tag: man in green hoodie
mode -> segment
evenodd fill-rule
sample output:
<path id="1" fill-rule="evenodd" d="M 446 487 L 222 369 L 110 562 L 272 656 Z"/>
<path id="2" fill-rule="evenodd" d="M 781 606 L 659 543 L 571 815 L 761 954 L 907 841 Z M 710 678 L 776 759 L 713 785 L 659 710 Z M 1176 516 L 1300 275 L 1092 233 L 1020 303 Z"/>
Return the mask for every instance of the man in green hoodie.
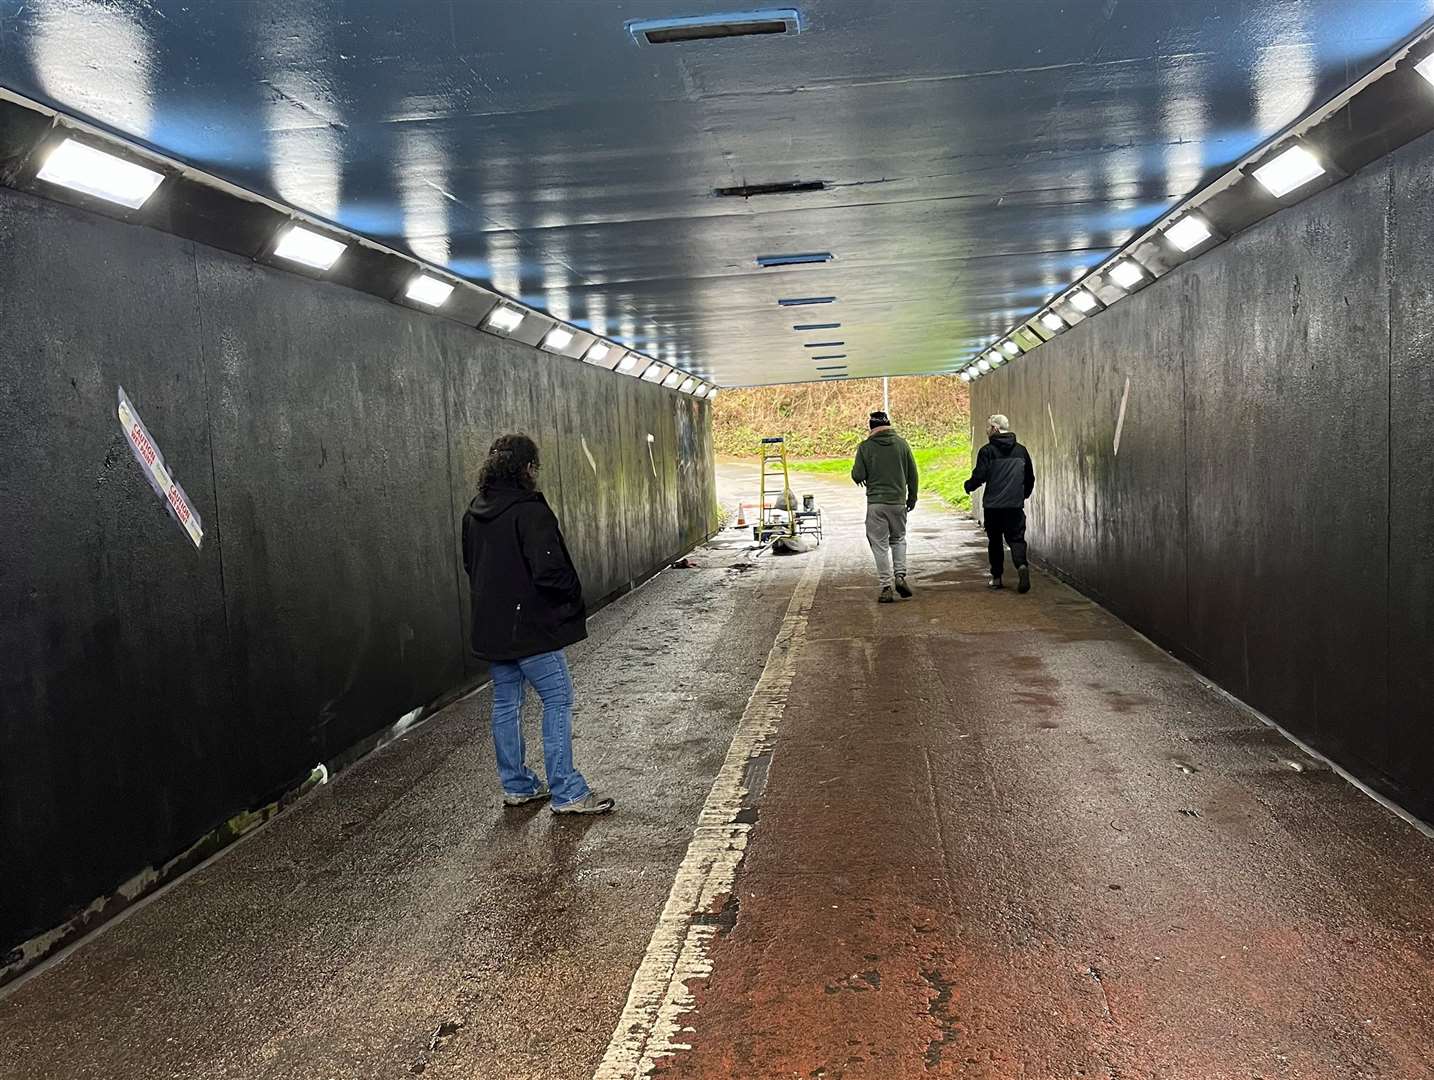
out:
<path id="1" fill-rule="evenodd" d="M 876 564 L 880 588 L 878 602 L 894 603 L 893 591 L 906 599 L 913 595 L 906 581 L 907 563 L 906 527 L 907 515 L 916 506 L 918 490 L 917 466 L 909 445 L 895 433 L 885 411 L 870 413 L 868 438 L 859 446 L 851 473 L 854 482 L 866 488 L 867 500 L 866 533 Z"/>

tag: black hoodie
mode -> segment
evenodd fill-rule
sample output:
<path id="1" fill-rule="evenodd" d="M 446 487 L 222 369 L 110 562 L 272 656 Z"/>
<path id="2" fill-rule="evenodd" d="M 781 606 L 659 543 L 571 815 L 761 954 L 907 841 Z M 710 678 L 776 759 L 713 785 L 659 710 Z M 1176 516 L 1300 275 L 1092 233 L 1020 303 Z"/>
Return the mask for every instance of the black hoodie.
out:
<path id="1" fill-rule="evenodd" d="M 1018 443 L 1013 432 L 1003 432 L 992 436 L 987 444 L 980 449 L 972 476 L 964 485 L 967 492 L 973 492 L 984 484 L 986 488 L 981 505 L 986 509 L 1022 508 L 1034 489 L 1035 479 L 1032 461 L 1025 447 Z"/>
<path id="2" fill-rule="evenodd" d="M 471 608 L 471 645 L 474 656 L 491 661 L 510 661 L 563 648 L 586 638 L 586 615 L 581 583 L 564 542 L 555 516 L 541 493 L 514 487 L 500 487 L 474 498 L 464 516 L 462 533 L 464 566 L 470 580 Z"/>

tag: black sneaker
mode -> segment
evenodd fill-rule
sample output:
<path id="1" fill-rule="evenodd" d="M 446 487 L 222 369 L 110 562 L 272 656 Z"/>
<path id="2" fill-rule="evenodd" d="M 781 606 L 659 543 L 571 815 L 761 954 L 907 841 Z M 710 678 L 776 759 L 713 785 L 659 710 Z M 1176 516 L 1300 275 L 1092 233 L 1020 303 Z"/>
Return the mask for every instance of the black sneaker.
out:
<path id="1" fill-rule="evenodd" d="M 992 577 L 989 579 L 987 587 L 990 589 L 997 590 L 1004 588 L 1001 577 Z"/>
<path id="2" fill-rule="evenodd" d="M 1030 580 L 1029 567 L 1023 564 L 1018 570 L 1019 581 L 1017 592 L 1023 594 L 1029 592 L 1030 588 Z"/>
<path id="3" fill-rule="evenodd" d="M 892 586 L 884 586 L 880 592 L 878 598 L 878 603 L 895 603 L 895 598 Z"/>
<path id="4" fill-rule="evenodd" d="M 912 598 L 913 592 L 907 583 L 906 575 L 898 575 L 895 579 L 895 591 L 903 598 Z"/>

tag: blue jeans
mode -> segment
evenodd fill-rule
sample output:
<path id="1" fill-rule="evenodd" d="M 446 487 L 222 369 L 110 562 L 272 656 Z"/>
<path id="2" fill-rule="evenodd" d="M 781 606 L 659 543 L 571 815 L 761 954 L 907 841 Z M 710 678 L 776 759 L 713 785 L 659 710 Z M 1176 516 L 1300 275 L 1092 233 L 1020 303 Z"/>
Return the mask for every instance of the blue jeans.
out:
<path id="1" fill-rule="evenodd" d="M 542 731 L 545 768 L 553 804 L 561 805 L 582 799 L 590 792 L 587 782 L 573 766 L 571 732 L 574 691 L 563 651 L 554 651 L 506 662 L 493 662 L 490 666 L 494 690 L 492 724 L 498 771 L 505 794 L 530 795 L 538 790 L 539 780 L 525 763 L 525 746 L 521 726 L 521 713 L 525 691 L 525 680 L 533 685 L 543 704 Z"/>

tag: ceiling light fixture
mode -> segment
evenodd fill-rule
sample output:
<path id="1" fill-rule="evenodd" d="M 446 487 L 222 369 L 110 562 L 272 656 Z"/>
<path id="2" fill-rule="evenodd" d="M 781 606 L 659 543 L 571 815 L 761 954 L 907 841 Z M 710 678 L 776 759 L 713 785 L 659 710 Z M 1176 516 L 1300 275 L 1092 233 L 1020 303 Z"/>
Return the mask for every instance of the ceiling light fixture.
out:
<path id="1" fill-rule="evenodd" d="M 554 326 L 545 337 L 543 343 L 543 348 L 554 351 L 560 351 L 568 347 L 574 339 L 574 334 L 566 328 L 559 326 Z"/>
<path id="2" fill-rule="evenodd" d="M 1274 196 L 1279 198 L 1303 186 L 1327 171 L 1315 156 L 1301 146 L 1295 145 L 1252 173 L 1254 178 Z"/>
<path id="3" fill-rule="evenodd" d="M 1098 302 L 1090 292 L 1084 289 L 1079 289 L 1069 295 L 1069 301 L 1076 310 L 1082 313 L 1087 313 L 1091 311 L 1097 306 Z"/>
<path id="4" fill-rule="evenodd" d="M 1013 340 L 1007 340 L 1001 344 L 1001 348 L 1008 356 L 1015 357 L 1020 351 L 1019 347 Z"/>
<path id="5" fill-rule="evenodd" d="M 620 362 L 617 366 L 617 370 L 625 372 L 631 372 L 638 362 L 637 354 L 629 352 Z"/>
<path id="6" fill-rule="evenodd" d="M 521 325 L 525 317 L 524 313 L 518 309 L 501 304 L 494 308 L 485 321 L 485 325 L 497 330 L 510 333 Z"/>
<path id="7" fill-rule="evenodd" d="M 610 347 L 600 341 L 593 344 L 584 356 L 585 361 L 592 364 L 599 364 L 605 361 L 611 351 Z"/>
<path id="8" fill-rule="evenodd" d="M 976 366 L 982 374 L 991 371 L 991 365 L 989 361 L 983 357 L 983 358 L 979 360 Z"/>
<path id="9" fill-rule="evenodd" d="M 1040 319 L 1042 325 L 1048 330 L 1054 333 L 1057 333 L 1064 329 L 1066 325 L 1062 319 L 1053 312 L 1046 312 Z"/>
<path id="10" fill-rule="evenodd" d="M 1111 267 L 1107 274 L 1108 278 L 1119 287 L 1127 290 L 1141 280 L 1146 275 L 1144 269 L 1132 259 L 1125 259 Z"/>
<path id="11" fill-rule="evenodd" d="M 72 139 L 68 138 L 49 153 L 37 175 L 38 179 L 108 201 L 130 209 L 139 209 L 165 179 L 162 174 Z"/>
<path id="12" fill-rule="evenodd" d="M 674 368 L 669 373 L 666 378 L 662 381 L 662 386 L 670 388 L 676 387 L 682 378 L 682 372 Z"/>
<path id="13" fill-rule="evenodd" d="M 1434 52 L 1415 65 L 1415 70 L 1430 83 L 1434 85 Z"/>
<path id="14" fill-rule="evenodd" d="M 274 252 L 276 257 L 320 270 L 329 270 L 347 248 L 346 244 L 298 226 L 291 226 L 283 234 Z"/>
<path id="15" fill-rule="evenodd" d="M 434 308 L 442 306 L 449 298 L 454 290 L 454 285 L 425 274 L 419 274 L 413 278 L 406 291 L 406 297 L 420 304 Z"/>
<path id="16" fill-rule="evenodd" d="M 1197 214 L 1189 213 L 1165 231 L 1165 236 L 1180 252 L 1188 252 L 1210 239 L 1213 234 L 1204 218 Z"/>

